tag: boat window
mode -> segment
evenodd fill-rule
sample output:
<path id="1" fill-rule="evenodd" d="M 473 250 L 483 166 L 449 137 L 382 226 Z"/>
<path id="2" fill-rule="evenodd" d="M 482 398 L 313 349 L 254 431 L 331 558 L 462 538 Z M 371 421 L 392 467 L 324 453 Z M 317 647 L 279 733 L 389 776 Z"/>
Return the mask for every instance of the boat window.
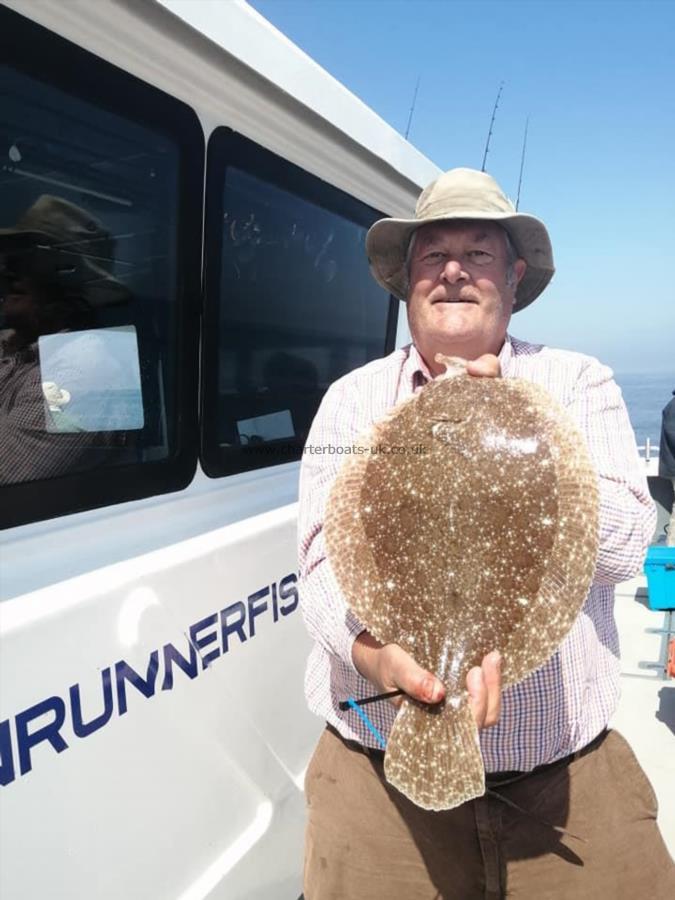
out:
<path id="1" fill-rule="evenodd" d="M 178 488 L 188 481 L 196 465 L 196 360 L 200 290 L 200 235 L 203 141 L 197 119 L 186 106 L 7 10 L 1 10 L 3 115 L 0 124 L 0 297 L 0 501 L 4 526 Z"/>
<path id="2" fill-rule="evenodd" d="M 320 402 L 329 384 L 350 370 L 380 356 L 393 347 L 397 303 L 378 286 L 369 273 L 364 246 L 367 228 L 382 214 L 223 127 L 212 134 L 207 157 L 205 320 L 203 347 L 202 463 L 207 474 L 215 476 L 297 460 Z"/>

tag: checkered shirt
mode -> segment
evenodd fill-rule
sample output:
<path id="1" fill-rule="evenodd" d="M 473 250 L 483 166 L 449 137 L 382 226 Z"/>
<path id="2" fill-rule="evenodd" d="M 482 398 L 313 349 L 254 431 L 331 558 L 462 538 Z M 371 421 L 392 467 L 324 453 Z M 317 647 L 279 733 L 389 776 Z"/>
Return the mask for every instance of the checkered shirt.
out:
<path id="1" fill-rule="evenodd" d="M 486 771 L 528 770 L 563 757 L 585 746 L 606 726 L 617 705 L 619 693 L 619 643 L 613 613 L 614 585 L 632 577 L 639 569 L 655 526 L 655 513 L 621 393 L 612 378 L 612 371 L 591 357 L 524 342 L 508 336 L 499 355 L 503 377 L 519 377 L 543 385 L 566 409 L 585 435 L 598 478 L 600 498 L 600 545 L 593 583 L 577 621 L 552 658 L 523 681 L 504 690 L 499 724 L 480 733 Z M 356 671 L 351 658 L 352 644 L 364 627 L 347 607 L 326 555 L 323 524 L 327 496 L 344 457 L 338 454 L 304 452 L 300 478 L 299 549 L 301 610 L 307 627 L 315 642 L 306 670 L 305 687 L 309 708 L 334 726 L 346 738 L 377 748 L 375 739 L 352 710 L 341 712 L 338 703 L 346 698 L 371 696 L 377 690 Z M 416 348 L 411 344 L 350 373 L 336 381 L 326 393 L 308 436 L 307 447 L 347 446 L 392 407 L 418 391 L 431 376 Z M 384 701 L 368 708 L 368 715 L 386 739 L 397 711 Z"/>

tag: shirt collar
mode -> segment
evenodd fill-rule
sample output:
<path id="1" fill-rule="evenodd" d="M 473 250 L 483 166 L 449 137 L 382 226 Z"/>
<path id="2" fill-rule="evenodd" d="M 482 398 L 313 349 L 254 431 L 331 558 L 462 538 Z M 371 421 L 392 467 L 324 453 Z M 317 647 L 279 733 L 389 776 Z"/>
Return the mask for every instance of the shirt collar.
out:
<path id="1" fill-rule="evenodd" d="M 406 383 L 410 384 L 413 391 L 432 380 L 432 376 L 424 360 L 414 344 L 408 345 L 408 356 L 404 365 L 404 375 Z"/>
<path id="2" fill-rule="evenodd" d="M 513 355 L 513 349 L 510 335 L 507 332 L 504 343 L 498 355 L 498 358 L 500 363 L 502 376 L 506 376 L 508 373 Z"/>

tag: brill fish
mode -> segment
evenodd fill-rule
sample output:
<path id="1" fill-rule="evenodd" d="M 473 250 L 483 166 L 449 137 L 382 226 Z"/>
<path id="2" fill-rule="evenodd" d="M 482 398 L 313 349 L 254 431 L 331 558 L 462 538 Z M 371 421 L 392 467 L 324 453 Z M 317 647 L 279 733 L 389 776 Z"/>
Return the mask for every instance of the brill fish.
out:
<path id="1" fill-rule="evenodd" d="M 385 750 L 385 778 L 420 807 L 433 810 L 449 809 L 485 793 L 485 776 L 477 729 L 465 685 L 467 672 L 493 650 L 501 652 L 503 686 L 514 685 L 551 658 L 579 614 L 592 580 L 598 549 L 598 479 L 579 429 L 543 387 L 521 379 L 471 377 L 450 358 L 438 357 L 448 370 L 394 409 L 357 442 L 363 449 L 343 465 L 329 495 L 325 524 L 328 557 L 346 601 L 365 628 L 382 643 L 397 643 L 446 685 L 446 698 L 433 707 L 404 698 Z"/>

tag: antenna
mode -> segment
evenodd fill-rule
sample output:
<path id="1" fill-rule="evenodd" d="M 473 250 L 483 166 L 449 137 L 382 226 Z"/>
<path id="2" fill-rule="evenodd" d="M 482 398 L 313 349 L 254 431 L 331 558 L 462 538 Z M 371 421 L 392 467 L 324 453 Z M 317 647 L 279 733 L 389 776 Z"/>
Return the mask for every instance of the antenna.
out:
<path id="1" fill-rule="evenodd" d="M 516 211 L 518 211 L 521 190 L 524 165 L 529 122 L 529 114 L 526 119 L 523 143 L 522 149 L 520 169 L 516 205 Z"/>
<path id="2" fill-rule="evenodd" d="M 497 109 L 504 84 L 504 81 L 501 81 L 499 87 L 492 113 L 492 116 L 490 122 L 489 130 L 486 142 L 481 170 L 483 173 L 485 170 L 486 162 L 489 149 L 489 145 Z"/>
<path id="3" fill-rule="evenodd" d="M 407 125 L 404 137 L 407 141 L 409 135 L 412 119 L 417 97 L 420 80 L 419 74 L 418 76 L 415 87 L 413 99 L 409 114 Z"/>

